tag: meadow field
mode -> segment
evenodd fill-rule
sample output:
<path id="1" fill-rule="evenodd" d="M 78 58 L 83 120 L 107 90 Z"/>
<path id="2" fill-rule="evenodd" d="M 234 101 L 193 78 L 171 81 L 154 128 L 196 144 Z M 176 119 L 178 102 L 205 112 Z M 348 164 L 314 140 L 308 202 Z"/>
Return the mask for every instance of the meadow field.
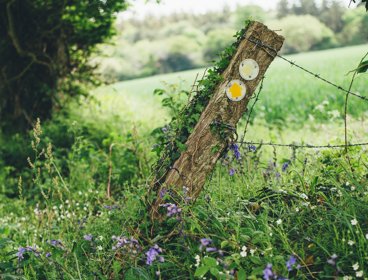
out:
<path id="1" fill-rule="evenodd" d="M 68 115 L 59 114 L 53 121 L 37 124 L 26 143 L 18 138 L 2 139 L 0 143 L 11 143 L 6 150 L 0 150 L 3 156 L 12 157 L 13 166 L 3 166 L 0 176 L 0 256 L 0 279 L 275 279 L 368 279 L 368 181 L 367 150 L 365 146 L 349 148 L 347 155 L 343 149 L 296 149 L 267 147 L 260 145 L 240 145 L 238 154 L 230 149 L 217 165 L 200 196 L 195 202 L 175 206 L 176 212 L 168 208 L 166 219 L 153 238 L 146 196 L 148 185 L 153 176 L 151 167 L 158 158 L 151 150 L 157 139 L 151 132 L 169 122 L 175 108 L 170 110 L 162 106 L 162 97 L 152 94 L 157 87 L 165 89 L 164 97 L 171 97 L 178 106 L 186 101 L 184 91 L 189 91 L 197 75 L 201 77 L 206 69 L 199 69 L 122 82 L 102 87 L 93 92 L 93 97 L 71 106 Z M 343 115 L 345 94 L 277 58 L 267 72 L 260 98 L 256 105 L 245 140 L 281 143 L 344 144 Z M 368 44 L 350 47 L 289 55 L 288 58 L 345 88 L 349 87 L 351 73 L 367 50 Z M 368 142 L 367 133 L 368 103 L 350 96 L 348 112 L 349 142 Z M 359 74 L 351 91 L 368 97 L 367 74 Z M 246 115 L 238 128 L 241 136 L 245 123 Z M 17 174 L 15 167 L 23 166 L 22 172 Z M 106 195 L 110 187 L 112 196 Z"/>

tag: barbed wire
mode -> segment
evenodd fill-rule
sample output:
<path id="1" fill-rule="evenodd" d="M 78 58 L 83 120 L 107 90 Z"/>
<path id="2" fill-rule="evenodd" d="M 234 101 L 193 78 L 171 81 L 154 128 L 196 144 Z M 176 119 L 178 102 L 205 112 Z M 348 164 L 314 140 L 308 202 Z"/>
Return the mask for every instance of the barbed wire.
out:
<path id="1" fill-rule="evenodd" d="M 356 93 L 346 89 L 341 86 L 336 84 L 336 83 L 330 81 L 318 74 L 311 71 L 291 60 L 279 54 L 278 53 L 274 48 L 263 42 L 259 39 L 254 37 L 255 36 L 251 36 L 247 38 L 246 39 L 254 44 L 258 47 L 260 47 L 264 49 L 270 56 L 274 57 L 278 57 L 292 65 L 307 73 L 316 78 L 334 87 L 343 92 L 351 95 L 361 99 L 365 101 L 368 101 L 368 97 L 360 95 Z M 269 52 L 270 51 L 274 52 L 273 53 L 273 54 Z"/>
<path id="2" fill-rule="evenodd" d="M 317 149 L 334 148 L 336 149 L 341 148 L 345 148 L 346 146 L 345 144 L 331 145 L 332 144 L 322 145 L 302 144 L 298 144 L 294 143 L 290 144 L 274 143 L 270 142 L 266 142 L 242 141 L 239 141 L 234 143 L 240 144 L 253 145 L 266 146 L 281 147 L 285 147 L 295 149 Z M 368 146 L 368 142 L 364 143 L 358 143 L 348 144 L 347 147 L 351 147 Z"/>

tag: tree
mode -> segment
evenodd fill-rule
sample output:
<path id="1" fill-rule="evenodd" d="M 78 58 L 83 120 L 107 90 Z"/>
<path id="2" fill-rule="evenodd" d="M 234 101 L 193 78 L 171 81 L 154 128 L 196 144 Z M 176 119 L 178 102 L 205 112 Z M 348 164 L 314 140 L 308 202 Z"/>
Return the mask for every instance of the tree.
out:
<path id="1" fill-rule="evenodd" d="M 289 53 L 298 52 L 302 52 L 307 51 L 313 49 L 320 49 L 332 47 L 336 44 L 336 40 L 332 31 L 326 26 L 322 23 L 316 18 L 310 15 L 305 15 L 299 16 L 291 15 L 279 20 L 274 22 L 270 22 L 269 25 L 272 29 L 282 29 L 281 34 L 286 38 L 285 43 L 283 47 L 283 51 Z"/>
<path id="2" fill-rule="evenodd" d="M 308 14 L 310 15 L 317 16 L 319 13 L 319 11 L 314 0 L 299 0 L 299 2 L 298 3 L 294 3 L 292 7 L 293 13 L 297 15 L 304 15 Z"/>
<path id="3" fill-rule="evenodd" d="M 324 5 L 327 5 L 323 11 L 322 11 L 320 16 L 320 20 L 333 30 L 336 33 L 342 32 L 341 31 L 344 26 L 343 17 L 343 15 L 346 10 L 338 1 L 333 1 L 329 3 L 324 3 Z"/>
<path id="4" fill-rule="evenodd" d="M 249 5 L 245 6 L 238 6 L 236 10 L 234 15 L 235 19 L 234 20 L 235 24 L 235 28 L 238 29 L 243 28 L 246 20 L 249 19 L 255 20 L 263 22 L 268 18 L 267 14 L 260 6 L 256 5 Z"/>
<path id="5" fill-rule="evenodd" d="M 280 0 L 277 5 L 277 18 L 281 19 L 282 18 L 288 15 L 290 12 L 288 1 L 289 0 Z"/>
<path id="6" fill-rule="evenodd" d="M 94 68 L 88 64 L 88 58 L 96 45 L 112 35 L 112 26 L 116 12 L 126 8 L 125 0 L 0 0 L 0 117 L 2 129 L 9 131 L 20 131 L 28 128 L 38 116 L 43 119 L 50 117 L 54 108 L 58 107 L 71 97 L 83 93 L 84 84 L 95 82 L 91 74 Z"/>

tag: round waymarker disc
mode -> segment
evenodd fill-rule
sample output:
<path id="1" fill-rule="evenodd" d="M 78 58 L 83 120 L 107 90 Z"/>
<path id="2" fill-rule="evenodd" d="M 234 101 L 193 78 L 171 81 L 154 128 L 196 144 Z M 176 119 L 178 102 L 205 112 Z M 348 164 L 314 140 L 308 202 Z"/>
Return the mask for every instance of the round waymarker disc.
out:
<path id="1" fill-rule="evenodd" d="M 257 62 L 255 60 L 251 59 L 246 59 L 242 61 L 239 66 L 239 72 L 242 78 L 246 80 L 252 80 L 256 78 L 258 76 L 259 72 L 259 66 Z"/>
<path id="2" fill-rule="evenodd" d="M 239 101 L 243 99 L 245 97 L 246 93 L 246 87 L 244 83 L 242 81 L 235 79 L 236 80 L 232 80 L 227 84 L 226 89 L 226 94 L 229 99 L 233 101 Z"/>

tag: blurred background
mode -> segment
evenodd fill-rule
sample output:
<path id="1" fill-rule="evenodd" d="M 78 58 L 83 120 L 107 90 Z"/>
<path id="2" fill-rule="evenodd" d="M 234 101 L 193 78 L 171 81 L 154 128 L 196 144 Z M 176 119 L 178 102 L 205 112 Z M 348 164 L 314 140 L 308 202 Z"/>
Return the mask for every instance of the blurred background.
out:
<path id="1" fill-rule="evenodd" d="M 348 0 L 321 0 L 239 1 L 206 1 L 202 0 L 192 1 L 167 0 L 159 3 L 140 1 L 134 1 L 128 10 L 120 14 L 116 23 L 117 33 L 110 43 L 102 45 L 100 55 L 95 58 L 101 65 L 100 70 L 104 77 L 112 81 L 119 81 L 196 68 L 210 65 L 217 55 L 221 51 L 233 41 L 233 35 L 244 26 L 245 20 L 249 18 L 263 22 L 272 29 L 277 30 L 287 39 L 281 53 L 288 54 L 362 44 L 368 42 L 368 17 L 363 7 L 356 10 L 354 3 L 350 4 Z"/>

